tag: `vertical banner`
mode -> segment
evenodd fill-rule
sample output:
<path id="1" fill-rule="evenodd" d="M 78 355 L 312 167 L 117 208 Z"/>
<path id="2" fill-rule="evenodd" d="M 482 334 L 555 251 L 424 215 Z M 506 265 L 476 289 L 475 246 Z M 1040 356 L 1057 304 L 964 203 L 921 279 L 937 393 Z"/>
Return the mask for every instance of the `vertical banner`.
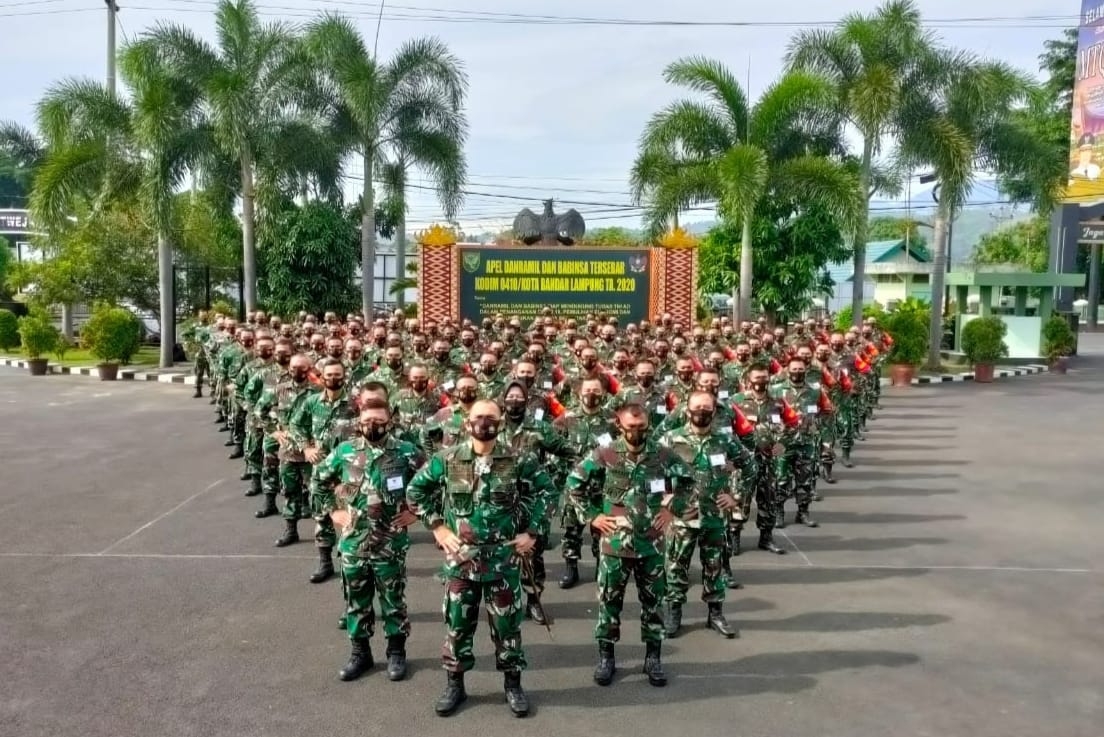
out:
<path id="1" fill-rule="evenodd" d="M 1063 200 L 1068 203 L 1093 204 L 1104 200 L 1104 180 L 1101 175 L 1104 158 L 1104 0 L 1082 0 L 1078 39 L 1076 70 L 1072 99 L 1070 170 L 1069 181 Z"/>

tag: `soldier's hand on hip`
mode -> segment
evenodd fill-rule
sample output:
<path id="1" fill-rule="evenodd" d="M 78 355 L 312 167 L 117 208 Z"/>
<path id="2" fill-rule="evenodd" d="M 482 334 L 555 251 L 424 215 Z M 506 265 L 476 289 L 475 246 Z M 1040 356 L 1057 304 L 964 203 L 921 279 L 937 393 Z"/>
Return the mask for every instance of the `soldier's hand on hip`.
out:
<path id="1" fill-rule="evenodd" d="M 443 523 L 433 529 L 432 533 L 435 540 L 447 554 L 454 555 L 458 553 L 461 545 L 460 539 Z"/>
<path id="2" fill-rule="evenodd" d="M 724 511 L 735 509 L 740 505 L 731 494 L 726 493 L 722 493 L 717 496 L 717 507 Z"/>
<path id="3" fill-rule="evenodd" d="M 662 508 L 657 514 L 652 525 L 653 529 L 659 531 L 663 531 L 674 518 L 674 514 L 667 508 Z"/>
<path id="4" fill-rule="evenodd" d="M 608 516 L 604 514 L 600 514 L 590 523 L 591 527 L 603 535 L 610 534 L 615 531 L 617 527 L 617 523 L 615 518 Z"/>
<path id="5" fill-rule="evenodd" d="M 334 510 L 329 513 L 330 518 L 334 525 L 340 529 L 344 529 L 351 523 L 351 515 L 349 511 L 344 509 L 339 510 Z"/>
<path id="6" fill-rule="evenodd" d="M 322 458 L 322 453 L 317 447 L 309 447 L 304 452 L 304 457 L 306 461 L 312 464 L 317 464 Z"/>
<path id="7" fill-rule="evenodd" d="M 536 540 L 533 536 L 526 532 L 518 535 L 510 541 L 510 545 L 514 547 L 515 551 L 520 555 L 527 555 L 535 549 Z"/>
<path id="8" fill-rule="evenodd" d="M 406 528 L 413 524 L 418 518 L 413 512 L 408 509 L 404 509 L 399 514 L 395 516 L 391 522 L 391 526 L 394 528 Z"/>

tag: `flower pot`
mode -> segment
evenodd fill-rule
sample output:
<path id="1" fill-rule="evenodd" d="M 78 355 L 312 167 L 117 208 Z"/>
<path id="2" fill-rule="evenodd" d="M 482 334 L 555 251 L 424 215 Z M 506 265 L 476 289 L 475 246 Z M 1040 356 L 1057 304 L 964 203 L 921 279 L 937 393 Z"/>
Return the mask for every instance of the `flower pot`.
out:
<path id="1" fill-rule="evenodd" d="M 890 370 L 891 386 L 910 386 L 916 370 L 914 366 L 910 364 L 890 364 Z"/>
<path id="2" fill-rule="evenodd" d="M 980 363 L 975 365 L 974 370 L 974 381 L 984 383 L 989 383 L 993 382 L 994 376 L 994 365 L 987 363 Z"/>
<path id="3" fill-rule="evenodd" d="M 31 376 L 43 376 L 48 374 L 48 359 L 44 358 L 32 358 L 28 360 L 28 367 Z"/>
<path id="4" fill-rule="evenodd" d="M 1049 370 L 1051 373 L 1066 374 L 1068 366 L 1069 360 L 1068 356 L 1059 356 L 1049 364 Z"/>
<path id="5" fill-rule="evenodd" d="M 101 381 L 115 381 L 117 378 L 119 364 L 115 363 L 103 363 L 97 365 L 98 374 Z"/>

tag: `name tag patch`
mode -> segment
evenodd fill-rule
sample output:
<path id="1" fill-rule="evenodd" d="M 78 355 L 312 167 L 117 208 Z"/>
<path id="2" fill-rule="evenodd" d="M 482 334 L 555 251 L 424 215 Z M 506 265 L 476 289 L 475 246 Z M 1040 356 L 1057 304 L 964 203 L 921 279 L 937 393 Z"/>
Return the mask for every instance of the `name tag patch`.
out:
<path id="1" fill-rule="evenodd" d="M 650 482 L 650 493 L 664 493 L 666 490 L 665 479 L 652 479 Z"/>
<path id="2" fill-rule="evenodd" d="M 403 489 L 403 479 L 401 476 L 387 477 L 386 484 L 387 490 L 392 491 Z"/>
<path id="3" fill-rule="evenodd" d="M 724 454 L 711 454 L 709 458 L 711 465 L 715 467 L 720 467 L 725 465 L 726 460 Z"/>

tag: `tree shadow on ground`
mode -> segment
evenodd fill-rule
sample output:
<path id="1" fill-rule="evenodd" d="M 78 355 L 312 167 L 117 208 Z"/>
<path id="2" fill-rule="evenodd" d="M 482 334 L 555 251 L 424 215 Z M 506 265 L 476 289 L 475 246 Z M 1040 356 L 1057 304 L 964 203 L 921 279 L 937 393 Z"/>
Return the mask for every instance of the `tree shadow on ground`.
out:
<path id="1" fill-rule="evenodd" d="M 952 445 L 916 443 L 897 443 L 875 442 L 869 442 L 862 445 L 863 450 L 869 452 L 935 452 L 953 449 Z"/>
<path id="2" fill-rule="evenodd" d="M 878 496 L 895 497 L 915 496 L 919 497 L 957 494 L 959 489 L 951 488 L 914 487 L 877 486 L 869 488 L 839 487 L 830 487 L 824 491 L 826 498 L 849 497 L 874 497 Z M 827 513 L 817 510 L 818 517 Z"/>
<path id="3" fill-rule="evenodd" d="M 871 457 L 862 459 L 862 466 L 867 467 L 885 467 L 896 468 L 908 466 L 925 466 L 935 468 L 940 468 L 948 466 L 958 466 L 971 465 L 973 461 L 939 458 L 904 459 L 896 458 L 887 458 Z"/>
<path id="4" fill-rule="evenodd" d="M 820 552 L 843 551 L 863 552 L 893 550 L 923 545 L 941 545 L 949 542 L 946 538 L 928 537 L 848 538 L 837 536 L 825 536 L 820 535 L 808 537 L 803 536 L 798 538 L 801 550 L 807 553 Z"/>
<path id="5" fill-rule="evenodd" d="M 855 568 L 834 568 L 830 565 L 779 567 L 739 568 L 734 559 L 733 566 L 736 577 L 749 591 L 761 586 L 780 585 L 833 584 L 857 582 L 868 582 L 891 578 L 909 578 L 927 575 L 928 571 L 921 569 Z M 729 595 L 729 601 L 725 606 L 730 606 L 732 601 L 740 599 L 739 593 Z"/>
<path id="6" fill-rule="evenodd" d="M 957 479 L 962 476 L 957 473 L 925 473 L 864 470 L 863 465 L 867 462 L 861 459 L 856 462 L 856 468 L 850 469 L 845 469 L 847 479 L 858 481 L 904 481 L 938 479 Z"/>
<path id="7" fill-rule="evenodd" d="M 832 511 L 817 511 L 816 518 L 821 524 L 858 524 L 862 523 L 885 524 L 901 524 L 958 521 L 966 519 L 965 515 L 949 514 L 915 514 L 893 513 L 867 513 Z"/>

